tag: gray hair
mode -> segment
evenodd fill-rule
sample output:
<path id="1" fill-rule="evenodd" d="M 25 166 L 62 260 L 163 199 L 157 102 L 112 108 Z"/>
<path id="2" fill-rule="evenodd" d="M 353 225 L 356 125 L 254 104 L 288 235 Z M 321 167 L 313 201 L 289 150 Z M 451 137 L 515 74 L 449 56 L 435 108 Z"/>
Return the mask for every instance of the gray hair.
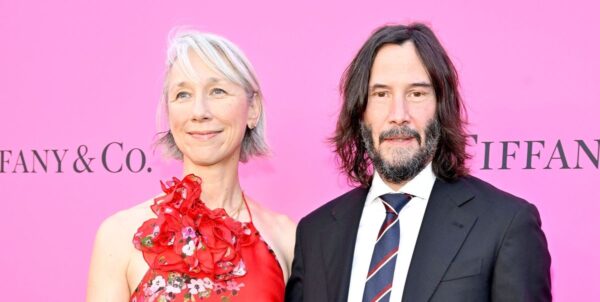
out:
<path id="1" fill-rule="evenodd" d="M 196 73 L 190 62 L 189 55 L 190 50 L 194 51 L 205 63 L 230 81 L 241 86 L 246 92 L 249 102 L 254 101 L 258 98 L 262 101 L 262 93 L 253 68 L 249 61 L 240 49 L 234 44 L 223 37 L 212 34 L 186 30 L 176 32 L 170 40 L 167 56 L 167 66 L 169 71 L 178 58 L 185 73 L 191 78 L 197 78 Z M 240 161 L 245 162 L 252 156 L 260 156 L 268 154 L 269 150 L 266 140 L 265 129 L 265 113 L 262 109 L 256 125 L 253 129 L 247 127 L 242 142 Z M 182 154 L 176 144 L 172 133 L 169 131 L 157 140 L 156 145 L 164 147 L 167 155 L 177 159 L 182 159 Z M 165 79 L 163 97 L 161 103 L 164 109 L 158 112 L 166 111 L 167 94 L 166 81 Z"/>

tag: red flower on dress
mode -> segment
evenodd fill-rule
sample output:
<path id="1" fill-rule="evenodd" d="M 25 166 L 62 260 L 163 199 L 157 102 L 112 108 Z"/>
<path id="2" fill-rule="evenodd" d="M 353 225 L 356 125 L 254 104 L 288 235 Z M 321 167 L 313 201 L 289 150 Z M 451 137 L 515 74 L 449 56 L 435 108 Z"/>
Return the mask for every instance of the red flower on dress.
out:
<path id="1" fill-rule="evenodd" d="M 134 236 L 133 241 L 136 248 L 142 252 L 146 261 L 152 269 L 167 272 L 178 272 L 188 275 L 193 278 L 208 277 L 216 281 L 224 281 L 245 275 L 245 266 L 240 255 L 240 247 L 252 244 L 257 238 L 257 234 L 253 233 L 246 224 L 235 220 L 228 216 L 224 209 L 211 210 L 200 200 L 201 190 L 201 179 L 193 175 L 188 175 L 181 181 L 176 178 L 166 184 L 160 182 L 165 195 L 155 199 L 151 209 L 158 216 L 144 222 Z"/>

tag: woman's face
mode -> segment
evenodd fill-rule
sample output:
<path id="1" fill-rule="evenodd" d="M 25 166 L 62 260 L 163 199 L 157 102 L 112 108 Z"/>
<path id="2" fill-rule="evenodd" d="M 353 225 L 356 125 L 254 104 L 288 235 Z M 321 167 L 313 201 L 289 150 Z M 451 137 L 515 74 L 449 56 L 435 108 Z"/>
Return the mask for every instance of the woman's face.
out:
<path id="1" fill-rule="evenodd" d="M 167 95 L 168 113 L 170 129 L 177 146 L 182 153 L 184 164 L 192 164 L 202 166 L 209 166 L 232 160 L 238 163 L 242 141 L 247 126 L 255 126 L 260 113 L 260 101 L 256 98 L 249 103 L 246 91 L 240 86 L 228 80 L 219 73 L 213 70 L 194 52 L 190 50 L 189 55 L 190 62 L 196 74 L 192 79 L 185 71 L 179 59 L 173 64 L 167 76 Z"/>

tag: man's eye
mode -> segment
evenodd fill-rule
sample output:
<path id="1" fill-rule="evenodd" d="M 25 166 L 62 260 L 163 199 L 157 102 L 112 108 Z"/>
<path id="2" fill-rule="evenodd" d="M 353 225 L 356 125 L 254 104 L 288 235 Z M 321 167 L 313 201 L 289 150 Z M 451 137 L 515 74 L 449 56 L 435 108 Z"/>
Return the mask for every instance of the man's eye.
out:
<path id="1" fill-rule="evenodd" d="M 376 91 L 378 92 L 374 92 L 373 95 L 374 97 L 383 98 L 388 96 L 388 92 L 386 91 Z"/>
<path id="2" fill-rule="evenodd" d="M 416 98 L 422 97 L 426 95 L 426 93 L 421 91 L 415 91 L 410 94 L 414 97 L 418 97 Z"/>

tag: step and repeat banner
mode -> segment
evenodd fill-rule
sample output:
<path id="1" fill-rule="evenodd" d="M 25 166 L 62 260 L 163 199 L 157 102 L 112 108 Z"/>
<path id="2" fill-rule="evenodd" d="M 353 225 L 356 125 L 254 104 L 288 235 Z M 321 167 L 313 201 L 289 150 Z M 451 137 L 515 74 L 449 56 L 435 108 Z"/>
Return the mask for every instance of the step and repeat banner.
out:
<path id="1" fill-rule="evenodd" d="M 89 262 L 96 229 L 106 217 L 152 198 L 160 192 L 160 181 L 182 175 L 180 162 L 165 158 L 152 147 L 162 126 L 156 120 L 162 93 L 168 33 L 175 27 L 188 27 L 221 35 L 239 45 L 253 63 L 263 90 L 270 156 L 241 165 L 241 183 L 246 193 L 266 206 L 297 220 L 350 187 L 340 174 L 327 139 L 332 134 L 340 104 L 338 85 L 343 71 L 372 30 L 384 24 L 420 21 L 431 26 L 447 49 L 459 72 L 461 89 L 468 110 L 472 174 L 535 204 L 539 208 L 552 257 L 553 293 L 556 301 L 598 301 L 600 297 L 600 218 L 600 125 L 600 98 L 597 92 L 600 69 L 597 6 L 593 1 L 366 1 L 304 1 L 292 3 L 285 1 L 0 1 L 0 235 L 2 246 L 0 255 L 2 301 L 83 301 Z"/>

